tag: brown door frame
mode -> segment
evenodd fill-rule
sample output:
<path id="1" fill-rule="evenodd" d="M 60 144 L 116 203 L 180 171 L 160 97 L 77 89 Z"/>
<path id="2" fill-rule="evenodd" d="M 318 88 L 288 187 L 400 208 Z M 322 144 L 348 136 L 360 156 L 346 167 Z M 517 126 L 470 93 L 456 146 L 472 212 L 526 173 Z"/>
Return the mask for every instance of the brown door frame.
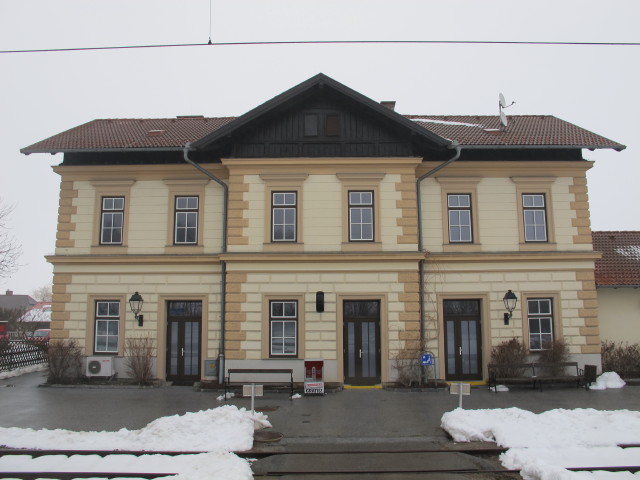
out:
<path id="1" fill-rule="evenodd" d="M 166 323 L 166 356 L 165 360 L 166 376 L 167 380 L 171 380 L 176 384 L 190 384 L 196 381 L 200 380 L 202 363 L 202 312 L 203 302 L 198 300 L 168 300 L 165 304 L 167 318 Z M 200 303 L 200 316 L 172 316 L 170 312 L 170 303 Z M 189 345 L 193 346 L 197 346 L 195 372 L 192 363 L 190 368 L 191 373 L 185 373 L 187 366 L 185 363 L 185 350 Z M 178 327 L 176 333 L 178 337 L 175 343 L 177 359 L 176 374 L 171 374 L 172 346 L 173 335 L 172 328 L 174 324 Z M 197 334 L 197 341 L 188 343 L 186 338 L 187 324 L 191 324 L 191 335 Z M 187 357 L 189 352 L 187 349 Z"/>
<path id="2" fill-rule="evenodd" d="M 483 303 L 483 298 L 445 298 L 442 299 L 444 352 L 444 372 L 446 380 L 463 381 L 483 380 L 483 353 L 482 349 L 483 343 L 482 323 Z M 466 322 L 475 322 L 475 345 L 476 351 L 475 355 L 477 364 L 475 371 L 471 371 L 467 373 L 463 373 L 464 349 L 462 330 Z M 446 302 L 455 302 L 457 301 L 474 301 L 478 303 L 477 314 L 446 314 L 444 306 Z M 450 354 L 454 356 L 455 366 L 455 373 L 449 373 L 449 358 Z M 450 352 L 451 347 L 449 341 L 450 328 L 454 328 L 452 333 L 454 342 L 453 348 L 453 352 Z"/>
<path id="3" fill-rule="evenodd" d="M 343 340 L 343 379 L 346 384 L 366 386 L 380 384 L 382 380 L 382 351 L 381 324 L 382 302 L 379 298 L 365 299 L 352 299 L 344 298 L 342 302 Z M 373 302 L 377 304 L 377 316 L 347 316 L 345 305 L 349 303 L 364 303 Z M 368 345 L 363 345 L 363 327 L 368 329 L 364 331 L 373 334 L 374 350 L 371 354 L 373 358 L 367 355 Z M 367 358 L 372 359 L 374 363 L 375 376 L 363 376 L 367 369 L 364 362 Z M 349 345 L 350 334 L 349 330 L 352 324 L 353 344 Z M 353 368 L 353 375 L 349 376 L 349 368 Z M 353 355 L 353 365 L 349 362 Z"/>

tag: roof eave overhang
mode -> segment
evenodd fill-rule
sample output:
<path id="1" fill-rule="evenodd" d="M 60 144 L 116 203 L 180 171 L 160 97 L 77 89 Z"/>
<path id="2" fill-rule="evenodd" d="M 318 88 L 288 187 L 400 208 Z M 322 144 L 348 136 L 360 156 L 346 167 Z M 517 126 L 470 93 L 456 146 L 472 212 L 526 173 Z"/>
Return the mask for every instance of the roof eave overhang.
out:
<path id="1" fill-rule="evenodd" d="M 620 289 L 625 288 L 636 289 L 640 288 L 640 284 L 624 284 L 616 285 L 600 284 L 596 283 L 596 287 L 599 288 L 605 288 Z"/>
<path id="2" fill-rule="evenodd" d="M 323 74 L 319 74 L 282 93 L 246 113 L 208 135 L 191 143 L 190 147 L 195 150 L 203 149 L 213 143 L 230 135 L 242 127 L 314 88 L 330 88 L 369 109 L 375 113 L 402 126 L 411 132 L 434 144 L 436 148 L 450 148 L 453 142 L 417 125 L 412 121 L 392 110 L 380 104 Z"/>
<path id="3" fill-rule="evenodd" d="M 491 145 L 479 144 L 481 145 L 473 144 L 462 144 L 461 147 L 468 150 L 475 149 L 544 149 L 542 150 L 551 149 L 557 150 L 580 149 L 586 149 L 590 150 L 603 149 L 612 149 L 618 151 L 624 150 L 627 146 L 621 145 L 620 147 L 606 146 L 582 145 L 551 145 L 529 144 L 524 145 L 520 144 L 515 145 L 505 144 L 495 144 Z"/>
<path id="4" fill-rule="evenodd" d="M 134 152 L 180 152 L 184 149 L 181 145 L 174 147 L 160 147 L 152 148 L 148 147 L 140 148 L 131 147 L 113 148 L 102 148 L 90 149 L 92 148 L 76 149 L 31 149 L 26 148 L 20 150 L 21 153 L 26 155 L 38 153 L 48 153 L 52 155 L 60 153 L 111 153 Z"/>

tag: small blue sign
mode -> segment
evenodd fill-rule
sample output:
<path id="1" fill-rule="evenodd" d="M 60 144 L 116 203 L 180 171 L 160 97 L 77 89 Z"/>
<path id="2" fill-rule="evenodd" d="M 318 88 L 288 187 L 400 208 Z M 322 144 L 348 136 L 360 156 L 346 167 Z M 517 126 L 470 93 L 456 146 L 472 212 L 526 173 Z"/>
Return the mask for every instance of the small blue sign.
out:
<path id="1" fill-rule="evenodd" d="M 424 366 L 429 366 L 433 365 L 433 355 L 430 353 L 425 353 L 421 354 L 421 365 Z"/>

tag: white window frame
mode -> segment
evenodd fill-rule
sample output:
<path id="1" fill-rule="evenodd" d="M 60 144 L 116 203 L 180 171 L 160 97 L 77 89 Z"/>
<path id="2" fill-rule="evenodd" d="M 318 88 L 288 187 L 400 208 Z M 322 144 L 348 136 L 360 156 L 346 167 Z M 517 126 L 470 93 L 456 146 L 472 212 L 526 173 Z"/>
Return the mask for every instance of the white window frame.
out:
<path id="1" fill-rule="evenodd" d="M 529 243 L 534 242 L 548 242 L 548 233 L 546 209 L 546 201 L 544 193 L 522 193 L 522 199 L 523 223 L 524 231 L 523 233 L 525 242 Z M 539 235 L 539 229 L 541 229 L 543 235 Z"/>
<path id="2" fill-rule="evenodd" d="M 118 354 L 120 329 L 120 302 L 116 300 L 97 300 L 95 306 L 95 330 L 94 353 Z M 113 337 L 115 337 L 115 348 L 109 346 Z M 113 331 L 115 325 L 115 334 Z M 104 324 L 104 330 L 102 327 Z"/>
<path id="3" fill-rule="evenodd" d="M 273 191 L 271 194 L 271 242 L 297 242 L 297 206 L 298 200 L 296 191 Z M 292 227 L 292 234 L 287 234 L 287 227 Z M 279 229 L 283 229 L 281 233 L 276 234 Z M 286 218 L 292 214 L 293 218 Z M 281 215 L 282 219 L 279 218 Z"/>
<path id="4" fill-rule="evenodd" d="M 447 205 L 449 228 L 449 243 L 473 243 L 473 226 L 472 203 L 471 194 L 455 193 L 447 193 Z M 462 231 L 468 232 L 468 238 L 463 238 Z M 466 198 L 466 204 L 462 205 L 460 201 Z M 466 214 L 466 218 L 462 219 L 462 214 Z M 455 233 L 457 228 L 457 236 Z"/>
<path id="5" fill-rule="evenodd" d="M 374 192 L 370 190 L 351 190 L 348 192 L 349 212 L 349 242 L 373 242 L 375 233 L 374 202 Z M 363 233 L 363 228 L 368 228 L 369 236 Z M 364 220 L 363 218 L 367 213 L 369 218 Z"/>
<path id="6" fill-rule="evenodd" d="M 528 327 L 529 351 L 541 351 L 546 349 L 547 342 L 552 342 L 554 337 L 554 327 L 553 298 L 547 297 L 542 297 L 538 298 L 527 298 L 527 313 Z M 545 327 L 545 331 L 543 332 L 543 322 L 548 323 Z M 534 325 L 536 328 L 537 332 L 531 332 Z"/>
<path id="7" fill-rule="evenodd" d="M 125 201 L 125 197 L 121 196 L 105 196 L 101 198 L 101 213 L 100 236 L 99 241 L 100 245 L 122 245 L 124 236 L 124 223 Z M 119 240 L 113 241 L 115 231 L 119 232 Z M 119 226 L 114 227 L 114 219 L 119 219 Z M 110 225 L 106 226 L 108 218 Z M 110 233 L 105 237 L 106 232 Z"/>
<path id="8" fill-rule="evenodd" d="M 298 302 L 295 300 L 271 300 L 269 303 L 269 351 L 270 357 L 289 357 L 293 358 L 298 356 Z M 287 350 L 286 341 L 293 339 L 293 350 Z M 293 326 L 293 334 L 286 334 L 287 326 Z M 273 340 L 280 340 L 282 345 L 275 345 Z"/>
<path id="9" fill-rule="evenodd" d="M 174 245 L 197 245 L 198 241 L 199 215 L 199 196 L 180 195 L 175 197 L 175 214 Z M 194 240 L 189 240 L 190 235 Z"/>

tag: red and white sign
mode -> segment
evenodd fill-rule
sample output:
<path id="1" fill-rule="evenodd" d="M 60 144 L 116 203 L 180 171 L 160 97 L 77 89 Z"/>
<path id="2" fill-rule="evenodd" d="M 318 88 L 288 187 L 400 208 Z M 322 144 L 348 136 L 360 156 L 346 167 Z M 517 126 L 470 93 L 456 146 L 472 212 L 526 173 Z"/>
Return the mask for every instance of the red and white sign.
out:
<path id="1" fill-rule="evenodd" d="M 304 395 L 316 394 L 320 394 L 320 395 L 324 394 L 324 381 L 304 381 Z"/>

